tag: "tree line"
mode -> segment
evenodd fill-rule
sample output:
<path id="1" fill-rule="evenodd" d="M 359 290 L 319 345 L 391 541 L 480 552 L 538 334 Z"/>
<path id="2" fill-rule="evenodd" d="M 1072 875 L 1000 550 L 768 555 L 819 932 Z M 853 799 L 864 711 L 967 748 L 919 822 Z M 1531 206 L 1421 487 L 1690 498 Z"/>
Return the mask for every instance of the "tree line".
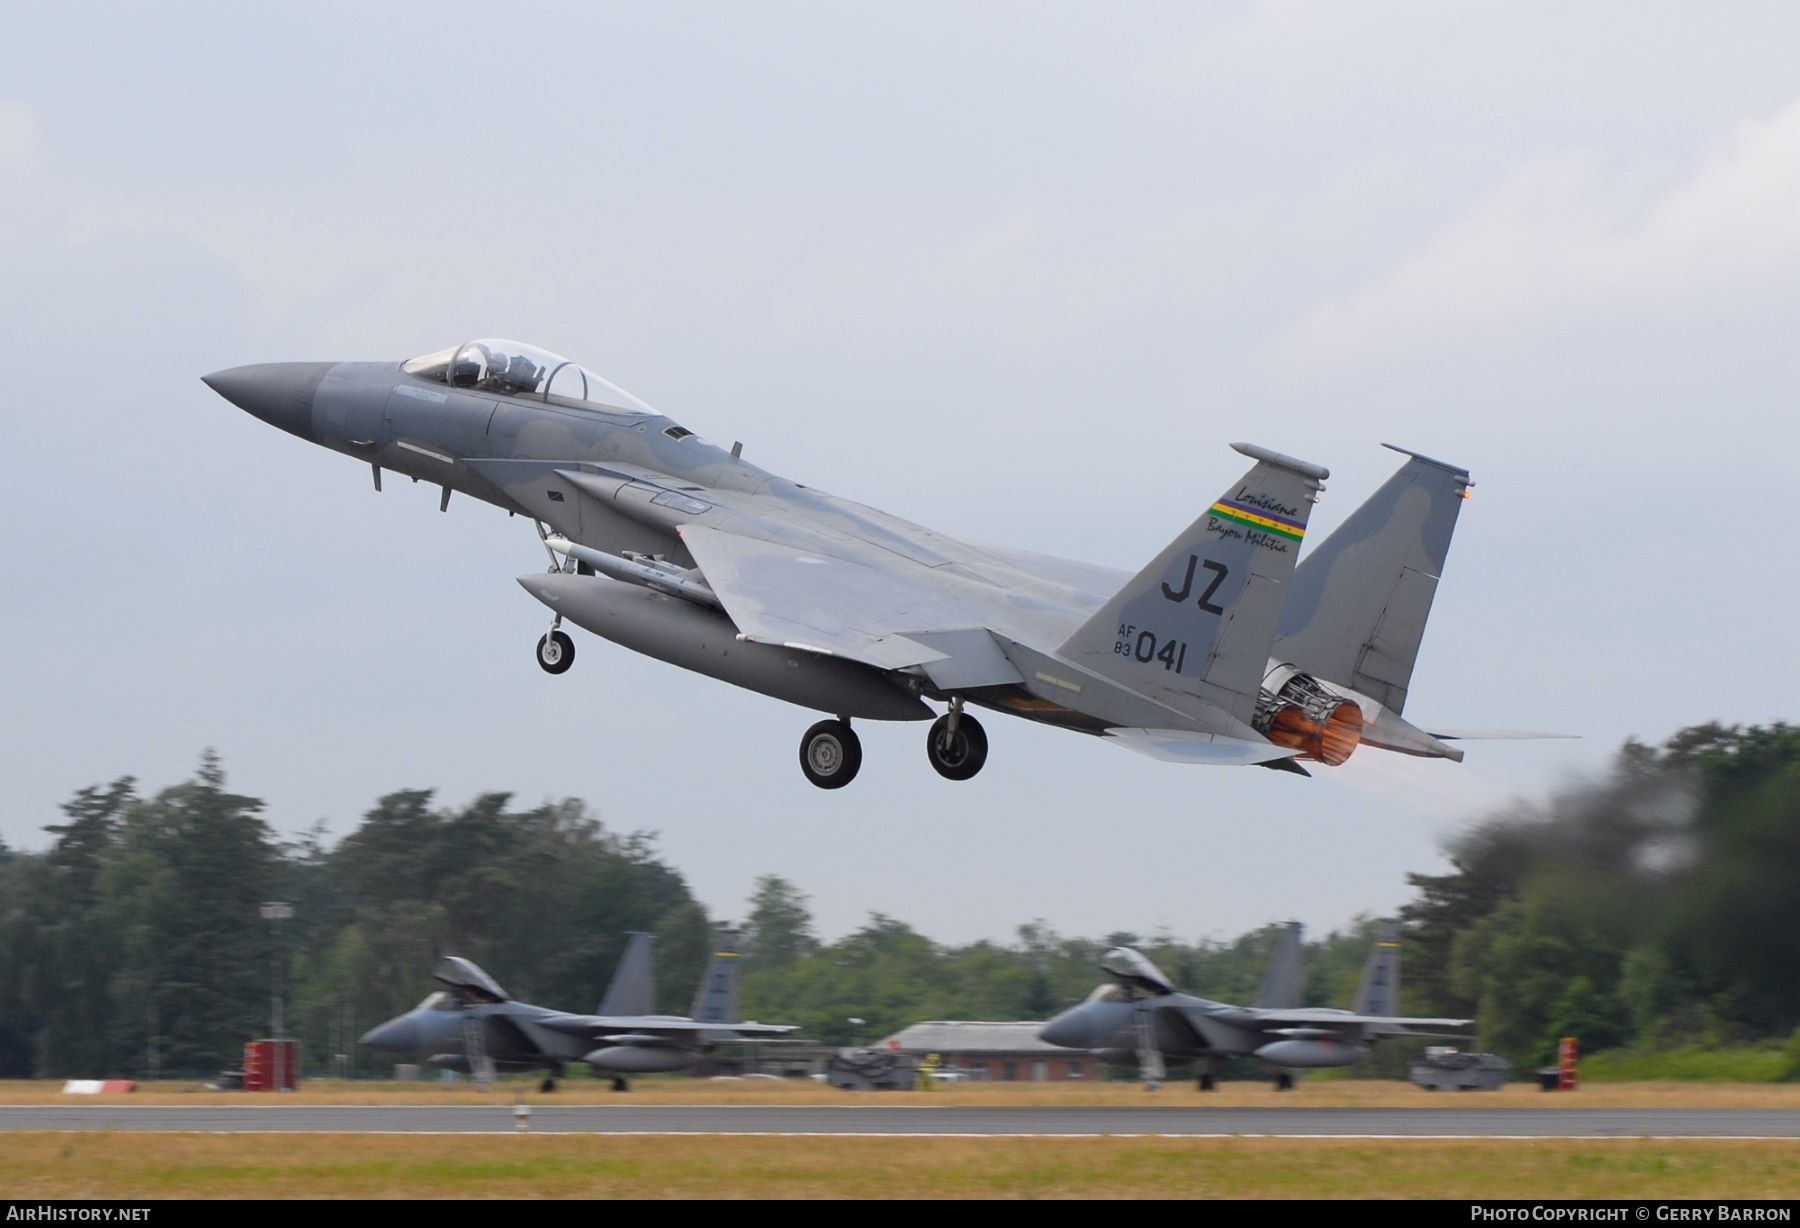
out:
<path id="1" fill-rule="evenodd" d="M 0 851 L 0 1076 L 198 1076 L 236 1064 L 244 1040 L 267 1034 L 272 976 L 280 969 L 288 1024 L 313 1072 L 385 1073 L 387 1061 L 357 1052 L 356 1036 L 430 993 L 432 961 L 446 952 L 474 958 L 514 996 L 567 1009 L 593 1009 L 631 930 L 656 932 L 660 1008 L 684 1013 L 711 946 L 714 922 L 646 832 L 614 832 L 576 799 L 519 809 L 505 792 L 446 807 L 427 789 L 380 797 L 353 832 L 329 846 L 321 826 L 285 842 L 264 821 L 262 800 L 230 791 L 220 762 L 207 753 L 191 780 L 146 795 L 129 776 L 77 791 L 43 852 Z M 1447 847 L 1448 872 L 1409 876 L 1417 896 L 1404 908 L 1404 1007 L 1409 1013 L 1477 1018 L 1481 1044 L 1528 1066 L 1547 1060 L 1559 1035 L 1578 1034 L 1587 1049 L 1779 1043 L 1800 1016 L 1800 731 L 1784 725 L 1743 728 L 1706 724 L 1681 731 L 1658 748 L 1628 741 L 1603 778 L 1475 823 Z M 1020 926 L 1010 941 L 944 945 L 883 914 L 834 942 L 819 937 L 802 889 L 772 874 L 758 879 L 742 923 L 747 953 L 743 999 L 746 1017 L 796 1024 L 821 1044 L 858 1044 L 924 1019 L 1040 1019 L 1084 998 L 1102 978 L 1095 961 L 1110 945 L 1138 946 L 1181 987 L 1221 1000 L 1249 1001 L 1280 932 L 1274 923 L 1227 941 L 1187 941 L 1169 933 L 1065 937 L 1038 920 Z M 1310 1003 L 1349 1006 L 1376 921 L 1368 915 L 1307 944 Z M 294 904 L 291 921 L 262 921 L 259 906 L 274 899 Z M 1375 1069 L 1393 1073 L 1405 1055 L 1391 1054 Z"/>

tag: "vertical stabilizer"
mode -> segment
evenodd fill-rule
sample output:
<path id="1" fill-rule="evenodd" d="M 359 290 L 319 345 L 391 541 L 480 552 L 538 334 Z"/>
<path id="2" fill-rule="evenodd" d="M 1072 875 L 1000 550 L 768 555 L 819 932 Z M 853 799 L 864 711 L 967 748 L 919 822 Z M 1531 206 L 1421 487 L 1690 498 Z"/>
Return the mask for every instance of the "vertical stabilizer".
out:
<path id="1" fill-rule="evenodd" d="M 1336 683 L 1372 697 L 1396 715 L 1403 710 L 1414 664 L 1462 503 L 1472 483 L 1467 470 L 1408 452 L 1409 460 L 1341 525 L 1310 552 L 1295 572 L 1272 656 L 1326 682 Z"/>
<path id="2" fill-rule="evenodd" d="M 1305 972 L 1301 922 L 1290 922 L 1285 925 L 1253 1005 L 1259 1008 L 1288 1009 L 1303 1006 L 1305 991 Z"/>
<path id="3" fill-rule="evenodd" d="M 1311 509 L 1328 470 L 1257 446 L 1238 443 L 1233 448 L 1258 462 L 1061 646 L 1058 655 L 1152 697 L 1183 707 L 1179 700 L 1200 700 L 1248 724 L 1252 718 Z"/>
<path id="4" fill-rule="evenodd" d="M 1377 926 L 1376 939 L 1368 957 L 1363 978 L 1352 1009 L 1357 1014 L 1392 1017 L 1400 1015 L 1400 927 L 1397 921 L 1385 919 Z"/>
<path id="5" fill-rule="evenodd" d="M 627 946 L 597 1012 L 603 1016 L 641 1016 L 655 1013 L 655 998 L 653 954 L 654 934 L 633 931 L 629 936 Z"/>
<path id="6" fill-rule="evenodd" d="M 691 1018 L 702 1023 L 727 1024 L 740 1022 L 738 1015 L 739 982 L 741 959 L 739 933 L 729 930 L 719 930 L 716 935 L 715 949 L 696 994 L 691 1012 Z"/>

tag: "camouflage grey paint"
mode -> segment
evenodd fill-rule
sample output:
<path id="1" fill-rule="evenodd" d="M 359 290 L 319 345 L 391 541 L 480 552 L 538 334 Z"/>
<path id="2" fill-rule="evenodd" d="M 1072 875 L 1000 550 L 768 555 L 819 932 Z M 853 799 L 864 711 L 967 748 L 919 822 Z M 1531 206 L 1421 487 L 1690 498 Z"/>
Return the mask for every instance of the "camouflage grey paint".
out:
<path id="1" fill-rule="evenodd" d="M 1357 994 L 1357 1011 L 1300 1007 L 1295 986 L 1304 979 L 1299 924 L 1289 924 L 1266 972 L 1259 999 L 1293 997 L 1293 1002 L 1242 1007 L 1179 993 L 1145 956 L 1123 947 L 1103 955 L 1100 966 L 1115 978 L 1115 984 L 1101 987 L 1086 1002 L 1061 1013 L 1041 1027 L 1039 1037 L 1050 1044 L 1098 1051 L 1105 1061 L 1127 1066 L 1137 1064 L 1137 1023 L 1141 1014 L 1149 1011 L 1155 1044 L 1164 1061 L 1202 1061 L 1210 1071 L 1218 1058 L 1247 1057 L 1279 1072 L 1356 1064 L 1367 1057 L 1371 1045 L 1382 1038 L 1463 1037 L 1470 1020 L 1401 1017 L 1393 1013 L 1399 984 L 1397 925 L 1384 921 Z"/>
<path id="2" fill-rule="evenodd" d="M 1233 444 L 1235 449 L 1258 459 L 1257 465 L 1060 646 L 1057 655 L 1121 682 L 1130 689 L 1192 713 L 1196 699 L 1231 716 L 1243 728 L 1251 721 L 1305 526 L 1327 470 L 1246 444 Z"/>
<path id="3" fill-rule="evenodd" d="M 421 1005 L 366 1032 L 360 1043 L 381 1052 L 424 1055 L 435 1067 L 469 1070 L 471 1029 L 483 1054 L 502 1070 L 544 1069 L 559 1075 L 569 1063 L 584 1062 L 597 1072 L 616 1074 L 681 1070 L 695 1064 L 711 1045 L 787 1034 L 795 1028 L 736 1020 L 738 966 L 736 934 L 724 931 L 716 951 L 734 953 L 730 959 L 715 956 L 698 986 L 694 1017 L 654 1015 L 651 992 L 654 976 L 650 934 L 634 934 L 608 988 L 600 1015 L 578 1015 L 513 1000 L 476 965 L 458 956 L 441 958 L 432 974 L 449 988 L 429 996 Z"/>
<path id="4" fill-rule="evenodd" d="M 654 972 L 654 934 L 642 932 L 629 933 L 626 949 L 596 1012 L 601 1016 L 650 1014 L 655 1011 Z"/>
<path id="5" fill-rule="evenodd" d="M 1299 922 L 1289 922 L 1283 928 L 1277 948 L 1272 957 L 1254 1001 L 1255 1006 L 1261 1008 L 1291 1008 L 1300 1006 L 1305 996 L 1305 979 L 1303 929 Z"/>
<path id="6" fill-rule="evenodd" d="M 1414 459 L 1312 558 L 1298 564 L 1300 537 L 1326 470 L 1252 445 L 1233 445 L 1257 464 L 1134 578 L 1110 569 L 964 541 L 773 475 L 621 394 L 606 404 L 558 397 L 496 379 L 458 385 L 452 359 L 441 378 L 410 374 L 397 363 L 288 363 L 239 367 L 204 377 L 223 396 L 269 424 L 368 464 L 378 490 L 385 470 L 530 517 L 564 560 L 519 582 L 563 620 L 656 658 L 833 716 L 916 721 L 934 715 L 924 700 L 964 702 L 1110 738 L 1144 754 L 1185 762 L 1290 764 L 1297 750 L 1264 738 L 1265 673 L 1285 662 L 1370 685 L 1368 741 L 1412 754 L 1461 756 L 1397 716 L 1430 594 L 1452 525 L 1437 494 L 1458 470 Z M 579 559 L 579 552 L 602 552 L 610 580 Z M 673 578 L 665 586 L 641 583 L 649 568 Z"/>
<path id="7" fill-rule="evenodd" d="M 1411 459 L 1311 553 L 1295 573 L 1273 655 L 1324 681 L 1338 684 L 1373 698 L 1397 716 L 1403 709 L 1413 667 L 1465 493 L 1473 484 L 1466 470 L 1409 452 Z"/>
<path id="8" fill-rule="evenodd" d="M 1376 940 L 1371 947 L 1352 1010 L 1357 1014 L 1388 1015 L 1398 1014 L 1400 1000 L 1400 947 L 1398 922 L 1385 920 L 1379 923 Z"/>
<path id="9" fill-rule="evenodd" d="M 690 1012 L 693 1019 L 701 1023 L 724 1023 L 737 1019 L 739 1007 L 738 1000 L 742 954 L 736 933 L 723 930 L 695 996 Z"/>

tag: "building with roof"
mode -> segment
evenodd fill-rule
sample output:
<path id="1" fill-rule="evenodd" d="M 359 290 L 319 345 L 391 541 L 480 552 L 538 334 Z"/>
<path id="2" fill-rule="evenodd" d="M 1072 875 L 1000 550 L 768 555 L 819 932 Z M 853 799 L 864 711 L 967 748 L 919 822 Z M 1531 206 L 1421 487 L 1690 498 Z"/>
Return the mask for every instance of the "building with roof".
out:
<path id="1" fill-rule="evenodd" d="M 923 1058 L 935 1053 L 940 1058 L 942 1071 L 962 1073 L 965 1077 L 1003 1081 L 1052 1081 L 1094 1079 L 1099 1075 L 1099 1061 L 1088 1051 L 1066 1049 L 1037 1039 L 1041 1021 L 992 1022 L 986 1021 L 926 1021 L 911 1025 L 879 1041 L 882 1048 Z"/>

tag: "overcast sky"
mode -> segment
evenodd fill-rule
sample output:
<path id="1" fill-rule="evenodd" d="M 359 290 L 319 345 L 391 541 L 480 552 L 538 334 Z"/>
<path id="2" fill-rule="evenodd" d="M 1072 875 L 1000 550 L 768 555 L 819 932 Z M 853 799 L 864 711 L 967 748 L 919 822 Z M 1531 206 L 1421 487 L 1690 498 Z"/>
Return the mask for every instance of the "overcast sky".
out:
<path id="1" fill-rule="evenodd" d="M 1034 917 L 1065 931 L 1225 936 L 1291 916 L 1320 931 L 1406 901 L 1405 872 L 1440 869 L 1440 843 L 1484 813 L 1602 767 L 1627 735 L 1657 741 L 1684 724 L 1792 719 L 1800 666 L 1792 641 L 1800 312 L 1800 11 L 1788 4 L 312 4 L 11 6 L 0 56 L 0 355 L 7 448 L 0 613 L 0 837 L 35 849 L 75 788 L 130 772 L 154 789 L 186 778 L 206 745 L 286 834 L 323 818 L 340 837 L 382 792 L 429 785 L 457 804 L 482 791 L 587 799 L 611 827 L 649 830 L 715 916 L 738 918 L 757 873 L 782 873 L 810 893 L 827 937 L 883 911 L 945 942 L 1005 936 Z M 207 391 L 200 374 L 255 360 L 400 359 L 477 336 L 518 337 L 571 356 L 770 470 L 953 532 L 1136 570 L 1245 468 L 1226 442 L 1246 438 L 1331 467 L 1317 541 L 1398 464 L 1385 439 L 1467 466 L 1474 476 L 1406 710 L 1423 724 L 1569 730 L 1582 741 L 1473 744 L 1461 766 L 1367 751 L 1317 776 L 1158 764 L 1093 739 L 993 716 L 985 771 L 959 786 L 928 769 L 922 725 L 863 725 L 864 771 L 841 793 L 806 785 L 795 749 L 813 715 L 579 635 L 576 668 L 553 679 L 531 661 L 546 614 L 513 580 L 544 565 L 529 523 L 395 479 L 377 497 L 364 467 L 266 427 Z"/>

